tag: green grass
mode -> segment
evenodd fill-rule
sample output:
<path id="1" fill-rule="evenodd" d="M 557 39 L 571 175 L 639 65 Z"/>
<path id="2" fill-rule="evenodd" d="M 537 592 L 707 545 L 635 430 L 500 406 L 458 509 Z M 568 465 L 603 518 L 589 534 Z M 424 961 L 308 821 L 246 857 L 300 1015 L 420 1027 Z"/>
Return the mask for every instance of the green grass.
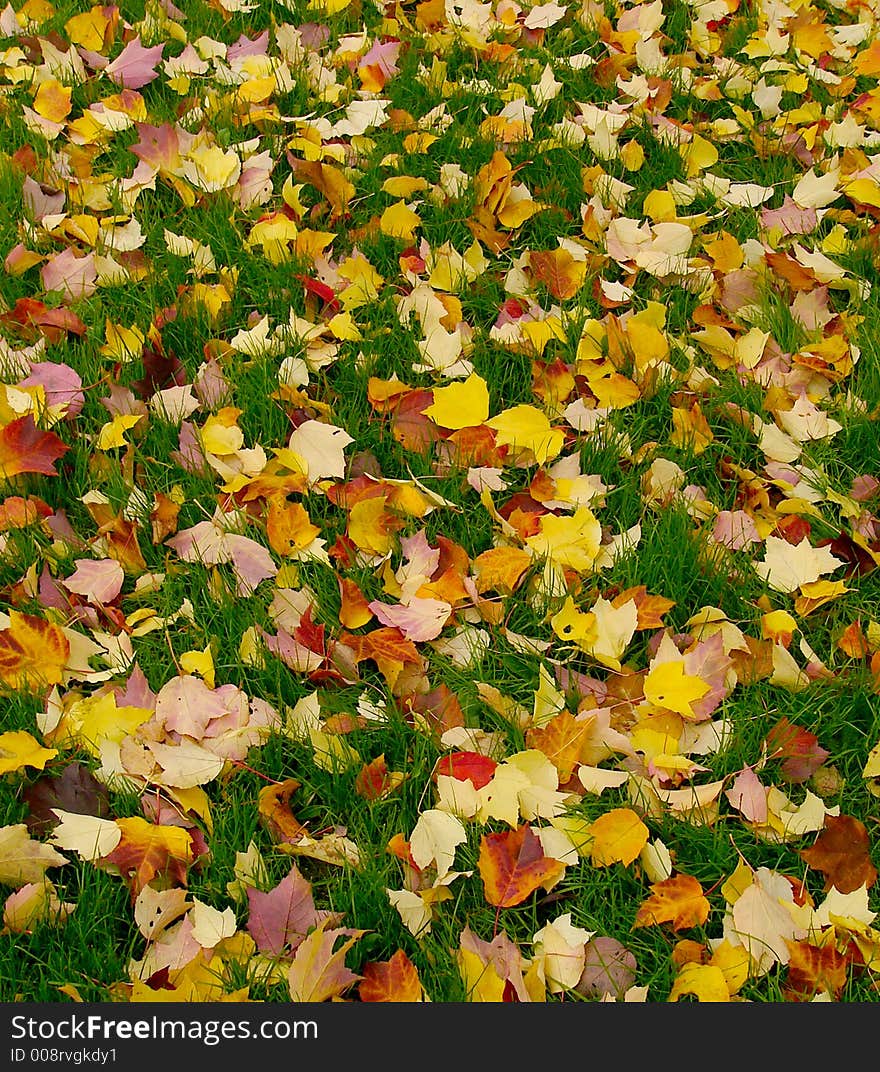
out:
<path id="1" fill-rule="evenodd" d="M 68 125 L 121 88 L 96 71 L 71 88 L 71 113 L 54 139 L 35 131 L 28 112 L 46 72 L 34 40 L 65 41 L 82 4 L 61 3 L 28 33 L 23 60 L 13 38 L 0 42 L 0 256 L 20 244 L 42 259 L 0 275 L 0 608 L 42 620 L 44 641 L 23 641 L 14 621 L 0 630 L 0 901 L 0 1001 L 128 1001 L 173 986 L 179 999 L 289 1003 L 298 943 L 274 958 L 259 947 L 260 925 L 244 887 L 268 894 L 296 867 L 316 911 L 359 933 L 345 964 L 359 976 L 404 953 L 432 1003 L 487 999 L 492 980 L 468 992 L 462 935 L 514 944 L 533 983 L 546 966 L 534 934 L 561 919 L 628 949 L 647 1002 L 667 1002 L 688 958 L 708 962 L 730 928 L 730 877 L 744 863 L 757 878 L 786 878 L 819 908 L 834 880 L 802 857 L 834 819 L 864 832 L 868 914 L 880 911 L 873 874 L 880 800 L 865 767 L 880 736 L 880 508 L 850 496 L 856 477 L 879 477 L 880 360 L 875 279 L 874 215 L 844 191 L 847 178 L 869 165 L 870 148 L 832 152 L 815 129 L 799 144 L 762 119 L 750 88 L 803 72 L 807 90 L 784 89 L 783 110 L 814 100 L 838 117 L 877 81 L 863 77 L 838 97 L 817 70 L 845 77 L 857 55 L 816 57 L 792 47 L 774 70 L 747 50 L 764 39 L 765 17 L 751 5 L 701 34 L 697 7 L 665 4 L 655 70 L 649 29 L 636 49 L 632 8 L 609 3 L 598 22 L 574 6 L 545 30 L 491 20 L 484 29 L 436 26 L 433 6 L 384 11 L 355 2 L 327 16 L 314 5 L 261 4 L 248 14 L 198 2 L 176 23 L 151 1 L 123 4 L 108 59 L 122 52 L 122 30 L 176 58 L 188 40 L 207 57 L 268 31 L 268 63 L 303 33 L 304 58 L 287 66 L 285 88 L 257 92 L 261 60 L 221 62 L 175 86 L 162 69 L 139 89 L 146 123 L 273 155 L 266 195 L 243 208 L 229 189 L 195 190 L 181 162 L 140 191 L 131 212 L 144 234 L 131 279 L 99 283 L 75 301 L 45 290 L 42 271 L 65 248 L 89 257 L 88 221 L 128 212 L 113 181 L 131 177 L 141 132 L 123 121 L 95 146 L 71 144 Z M 107 855 L 93 859 L 58 834 L 65 862 L 24 874 L 5 853 L 3 838 L 33 819 L 31 800 L 76 763 L 98 774 L 115 820 L 146 820 L 193 849 L 184 863 L 127 880 Z M 444 757 L 477 750 L 541 773 L 507 810 L 486 800 L 462 815 L 449 878 L 401 858 L 424 814 L 451 808 L 435 777 Z M 187 420 L 197 440 L 212 413 L 240 431 L 203 471 L 180 462 L 186 435 L 142 397 L 143 358 L 119 363 L 101 353 L 110 324 L 141 330 L 179 362 L 199 404 Z M 804 272 L 774 273 L 762 257 L 762 208 L 724 203 L 723 182 L 773 187 L 764 207 L 776 210 L 811 166 L 819 175 L 840 164 L 839 197 L 811 232 L 773 240 Z M 219 974 L 212 990 L 189 962 L 139 979 L 137 965 L 173 962 L 181 924 L 150 941 L 138 927 L 138 905 L 173 888 L 235 920 L 207 969 Z M 815 549 L 832 540 L 848 590 L 812 607 L 798 590 L 762 581 L 763 541 L 794 523 Z M 415 450 L 376 400 L 390 380 L 428 392 L 464 382 L 471 368 L 488 393 L 488 414 L 456 433 L 414 410 L 407 418 L 427 443 Z M 567 859 L 561 874 L 498 907 L 486 892 L 487 838 L 527 826 Z M 440 634 L 397 648 L 398 662 L 363 648 L 381 620 L 352 621 L 340 580 L 390 608 L 418 593 L 450 603 Z M 814 502 L 793 497 L 751 423 L 772 423 L 802 392 L 841 427 L 832 437 L 804 438 L 790 464 L 816 476 Z M 141 673 L 153 693 L 193 672 L 203 652 L 211 652 L 213 701 L 241 689 L 245 711 L 200 730 L 197 704 L 187 733 L 167 725 L 149 693 L 122 698 Z M 283 483 L 275 459 L 306 419 L 324 421 L 352 438 L 324 479 Z M 419 274 L 427 317 L 401 318 L 415 262 L 446 243 L 462 255 L 478 240 L 488 267 L 449 296 Z M 695 879 L 706 902 L 700 919 L 642 925 L 639 912 L 663 877 L 640 850 L 647 839 L 669 851 L 669 877 Z M 333 232 L 321 256 L 298 247 L 277 264 L 248 239 L 262 217 L 290 208 L 289 185 L 301 184 L 296 229 Z M 550 569 L 534 545 L 547 518 L 566 519 L 584 502 L 600 526 L 602 547 L 637 529 L 638 541 L 603 563 L 587 536 L 573 536 L 577 566 L 552 545 Z M 177 534 L 228 511 L 248 545 L 219 535 L 200 561 L 187 561 L 153 532 L 162 495 L 178 502 Z M 685 271 L 655 274 L 650 252 L 668 252 L 642 213 L 667 189 L 695 230 Z M 875 970 L 861 967 L 843 923 L 795 935 L 806 947 L 834 945 L 846 963 L 829 996 L 840 1002 L 877 1001 Z M 546 458 L 504 447 L 483 423 L 515 406 L 530 406 L 562 435 Z M 81 412 L 53 415 L 19 388 L 30 361 L 72 368 L 84 386 Z M 710 712 L 662 705 L 656 674 L 661 640 L 684 656 L 682 689 L 720 695 Z M 797 975 L 780 959 L 730 984 L 733 1001 L 796 1001 Z M 182 740 L 211 749 L 238 718 L 223 765 L 209 777 L 163 773 L 160 757 Z M 783 719 L 828 755 L 818 772 L 793 780 L 766 740 Z M 267 521 L 271 496 L 278 506 L 303 509 L 328 557 L 291 555 Z M 321 329 L 319 342 L 289 338 L 278 351 L 240 353 L 231 341 L 263 316 L 280 333 L 294 316 Z M 25 411 L 67 448 L 49 473 L 26 446 L 20 473 L 10 423 Z M 78 564 L 110 559 L 124 564 L 122 588 L 106 602 L 64 588 Z M 826 292 L 828 324 L 812 330 L 797 317 L 796 295 L 824 304 L 808 255 L 823 251 L 848 274 Z M 412 240 L 387 232 L 381 214 L 399 198 L 382 187 L 394 175 L 428 182 L 406 199 L 420 218 Z M 531 552 L 513 586 L 481 587 L 473 561 L 494 548 Z M 561 247 L 587 260 L 580 287 L 534 276 L 529 256 Z M 65 190 L 67 218 L 50 229 L 27 217 L 24 179 Z M 653 371 L 629 318 L 660 303 L 669 353 Z M 578 430 L 595 398 L 591 376 L 627 377 L 637 395 Z M 625 603 L 630 590 L 640 613 L 614 661 L 596 654 L 614 629 L 599 600 Z M 753 327 L 768 335 L 761 360 L 740 362 L 700 341 L 708 323 L 734 343 Z M 760 540 L 729 551 L 713 538 L 717 511 L 750 513 Z M 84 333 L 55 332 L 7 315 L 30 302 L 77 314 Z M 323 131 L 325 181 L 294 175 L 304 121 Z M 353 102 L 383 103 L 390 119 L 356 135 L 325 133 Z M 729 790 L 750 769 L 769 793 L 770 819 L 750 821 Z M 570 454 L 607 492 L 590 503 L 546 471 Z M 419 368 L 421 343 L 436 360 L 437 321 L 462 337 L 462 367 Z M 376 90 L 358 63 L 370 48 L 400 42 L 397 70 Z M 125 709 L 146 705 L 149 721 L 88 723 L 88 700 L 109 694 Z M 714 266 L 701 241 L 726 231 L 744 250 L 738 277 Z M 360 302 L 345 291 L 355 251 L 383 278 L 376 295 Z M 99 451 L 96 438 L 114 413 L 148 410 L 121 446 Z M 50 660 L 48 638 L 100 643 L 89 668 Z M 629 218 L 646 243 L 615 260 L 604 243 L 610 220 Z M 567 772 L 546 732 L 568 719 L 587 733 Z M 263 633 L 313 644 L 320 666 L 283 660 L 261 643 Z M 806 349 L 841 336 L 857 361 L 809 370 Z M 14 909 L 32 881 L 70 907 L 24 919 Z M 197 275 L 192 258 L 169 252 L 165 231 L 210 246 L 217 267 Z M 609 154 L 591 149 L 595 108 L 626 119 Z M 532 136 L 494 134 L 487 121 L 522 99 Z M 375 800 L 363 793 L 363 767 L 383 761 L 401 779 Z M 718 161 L 689 175 L 684 140 L 695 132 L 716 146 Z M 269 556 L 274 571 L 249 592 L 235 585 L 247 555 Z M 674 436 L 675 417 L 698 406 L 710 435 L 701 443 Z M 678 810 L 665 791 L 716 790 L 701 814 Z M 502 155 L 508 163 L 481 214 L 475 180 Z M 582 641 L 559 635 L 553 619 L 570 598 L 581 617 Z M 614 817 L 645 831 L 636 849 L 600 835 Z M 553 317 L 563 335 L 535 348 L 524 323 Z M 393 899 L 421 893 L 431 921 L 422 931 Z M 578 780 L 583 766 L 630 779 L 595 793 Z M 33 762 L 15 758 L 15 730 L 55 751 Z M 564 397 L 550 401 L 535 388 L 550 369 L 571 377 Z M 306 382 L 284 387 L 278 373 L 285 358 L 311 360 Z M 21 641 L 45 676 L 30 687 L 15 675 Z M 602 361 L 578 360 L 581 335 L 599 321 Z M 721 653 L 693 620 L 706 609 L 723 617 Z M 14 523 L 20 497 L 43 501 L 52 518 Z M 457 434 L 474 452 L 452 465 L 434 439 Z M 445 163 L 461 166 L 469 181 L 450 199 L 440 182 Z M 793 637 L 772 650 L 774 610 L 794 616 Z M 358 528 L 356 508 L 385 496 L 377 528 Z M 498 471 L 504 485 L 481 500 L 472 469 Z M 786 833 L 778 812 L 785 800 L 813 816 Z M 509 344 L 490 334 L 497 321 L 523 313 Z M 355 190 L 337 215 L 327 206 L 344 176 Z M 203 377 L 220 370 L 227 390 L 205 402 Z M 545 101 L 533 94 L 548 64 L 559 90 Z M 550 986 L 540 996 L 553 1003 L 596 999 Z M 631 287 L 630 301 L 608 302 L 599 281 Z M 521 194 L 542 206 L 519 220 L 506 215 Z M 33 827 L 30 848 L 46 852 L 57 830 Z M 125 552 L 133 539 L 155 586 L 136 588 L 143 568 Z M 265 703 L 275 719 L 261 735 L 248 722 Z M 235 870 L 246 851 L 260 854 L 257 878 Z M 877 930 L 867 929 L 860 955 L 876 965 Z M 278 824 L 297 822 L 310 841 L 284 840 Z M 271 812 L 265 792 L 287 784 L 286 805 Z M 194 299 L 199 287 L 222 298 L 216 313 Z M 295 613 L 308 603 L 325 647 Z M 360 336 L 349 339 L 334 314 L 348 310 Z M 840 221 L 848 249 L 821 245 Z M 677 468 L 680 484 L 663 492 L 657 474 Z M 584 144 L 561 143 L 564 126 L 583 129 Z M 335 995 L 356 1002 L 367 992 L 359 981 Z M 423 536 L 435 559 L 406 558 Z M 849 24 L 850 13 L 828 6 L 827 24 Z M 327 858 L 335 838 L 358 860 Z M 473 659 L 451 640 L 479 636 Z M 627 186 L 613 202 L 602 175 Z M 316 280 L 334 294 L 330 303 L 309 292 Z M 639 604 L 667 600 L 658 620 Z"/>

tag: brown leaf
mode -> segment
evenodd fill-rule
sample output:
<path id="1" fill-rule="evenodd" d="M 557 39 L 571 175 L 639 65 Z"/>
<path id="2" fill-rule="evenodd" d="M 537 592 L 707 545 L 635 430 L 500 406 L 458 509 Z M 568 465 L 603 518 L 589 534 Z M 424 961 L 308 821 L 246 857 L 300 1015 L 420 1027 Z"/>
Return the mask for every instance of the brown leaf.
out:
<path id="1" fill-rule="evenodd" d="M 82 763 L 73 762 L 66 765 L 59 774 L 42 774 L 24 790 L 23 797 L 29 808 L 25 821 L 30 833 L 38 836 L 44 834 L 58 823 L 58 818 L 53 809 L 57 808 L 69 812 L 106 818 L 111 816 L 108 791 Z"/>
<path id="2" fill-rule="evenodd" d="M 561 861 L 545 856 L 541 843 L 527 823 L 514 830 L 487 834 L 481 837 L 478 865 L 487 901 L 496 907 L 511 907 L 521 903 L 541 886 L 548 891 L 563 874 L 565 866 Z"/>
<path id="3" fill-rule="evenodd" d="M 864 885 L 871 889 L 877 878 L 877 871 L 870 857 L 870 844 L 865 824 L 849 815 L 836 816 L 826 815 L 824 829 L 812 847 L 800 851 L 799 855 L 810 867 L 822 872 L 827 877 L 824 888 L 826 892 L 833 887 L 844 893 L 850 893 Z"/>
<path id="4" fill-rule="evenodd" d="M 575 260 L 569 252 L 561 248 L 548 251 L 532 251 L 529 255 L 529 268 L 534 279 L 545 286 L 552 296 L 559 300 L 568 300 L 577 294 L 584 282 L 586 264 Z"/>

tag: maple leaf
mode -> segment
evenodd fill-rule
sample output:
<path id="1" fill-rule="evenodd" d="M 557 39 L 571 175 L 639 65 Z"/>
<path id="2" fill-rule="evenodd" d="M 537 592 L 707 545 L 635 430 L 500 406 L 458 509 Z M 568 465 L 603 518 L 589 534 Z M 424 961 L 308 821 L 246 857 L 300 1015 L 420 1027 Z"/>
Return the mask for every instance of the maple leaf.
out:
<path id="1" fill-rule="evenodd" d="M 488 418 L 490 405 L 488 388 L 485 380 L 476 373 L 471 373 L 464 381 L 433 389 L 433 403 L 422 412 L 437 424 L 446 429 L 456 430 L 481 424 Z"/>
<path id="2" fill-rule="evenodd" d="M 527 569 L 532 565 L 532 557 L 523 549 L 511 546 L 493 548 L 478 555 L 473 561 L 473 573 L 477 580 L 477 589 L 480 594 L 492 590 L 505 593 L 511 593 L 515 591 Z"/>
<path id="3" fill-rule="evenodd" d="M 362 977 L 352 972 L 344 963 L 346 953 L 366 931 L 357 929 L 331 927 L 329 919 L 320 923 L 299 945 L 287 973 L 287 980 L 292 1002 L 320 1002 L 339 997 Z M 341 938 L 343 943 L 334 949 Z"/>
<path id="4" fill-rule="evenodd" d="M 28 731 L 20 730 L 18 731 L 6 731 L 0 735 L 0 775 L 19 770 L 27 766 L 39 770 L 43 770 L 47 762 L 59 753 L 56 749 L 45 749 Z"/>
<path id="5" fill-rule="evenodd" d="M 8 480 L 22 473 L 38 473 L 55 477 L 57 473 L 54 463 L 70 449 L 55 433 L 42 431 L 37 428 L 31 413 L 10 421 L 0 431 L 0 479 Z"/>
<path id="6" fill-rule="evenodd" d="M 616 939 L 602 935 L 591 938 L 584 947 L 584 961 L 583 970 L 576 987 L 578 992 L 594 998 L 609 994 L 618 999 L 635 983 L 637 964 L 635 956 Z"/>
<path id="7" fill-rule="evenodd" d="M 498 765 L 496 760 L 477 752 L 466 751 L 453 753 L 443 757 L 438 762 L 435 769 L 435 776 L 444 775 L 451 777 L 457 780 L 469 780 L 477 790 L 488 784 L 492 778 Z"/>
<path id="8" fill-rule="evenodd" d="M 58 822 L 56 809 L 108 819 L 110 812 L 110 803 L 108 791 L 83 763 L 73 762 L 68 764 L 58 773 L 42 775 L 24 789 L 23 798 L 29 809 L 25 821 L 29 831 L 34 834 L 44 833 Z"/>
<path id="9" fill-rule="evenodd" d="M 468 1002 L 527 1002 L 544 1000 L 543 986 L 532 970 L 525 973 L 526 966 L 519 947 L 503 930 L 495 935 L 490 943 L 480 938 L 466 925 L 460 936 L 460 945 L 456 955 L 459 972 L 465 987 Z"/>
<path id="10" fill-rule="evenodd" d="M 187 882 L 187 872 L 194 859 L 194 843 L 192 835 L 182 827 L 154 824 L 137 817 L 129 817 L 115 820 L 122 832 L 122 838 L 112 852 L 102 857 L 101 864 L 119 873 L 128 885 L 133 900 L 143 887 L 160 877 L 174 883 L 185 886 Z"/>
<path id="11" fill-rule="evenodd" d="M 370 961 L 363 966 L 361 980 L 358 986 L 358 996 L 362 1002 L 420 1002 L 425 1000 L 425 993 L 416 968 L 403 949 L 398 949 L 387 961 Z"/>
<path id="12" fill-rule="evenodd" d="M 293 863 L 287 875 L 273 889 L 263 892 L 251 886 L 246 887 L 249 909 L 246 929 L 256 943 L 258 949 L 273 956 L 290 956 L 312 928 L 319 925 L 331 916 L 330 912 L 316 909 L 313 898 L 311 884 Z"/>
<path id="13" fill-rule="evenodd" d="M 258 812 L 261 822 L 269 832 L 275 843 L 296 843 L 307 833 L 306 827 L 295 818 L 289 806 L 290 797 L 301 786 L 298 780 L 290 778 L 279 783 L 267 786 L 260 790 L 258 801 Z"/>
<path id="14" fill-rule="evenodd" d="M 689 962 L 684 964 L 675 979 L 668 998 L 669 1002 L 677 1002 L 684 995 L 691 995 L 701 1002 L 730 1002 L 731 996 L 722 970 L 717 965 Z"/>
<path id="15" fill-rule="evenodd" d="M 356 776 L 354 787 L 359 796 L 368 801 L 379 800 L 393 793 L 406 779 L 406 774 L 399 771 L 389 771 L 383 754 L 363 766 Z"/>
<path id="16" fill-rule="evenodd" d="M 23 689 L 62 683 L 70 654 L 70 641 L 60 627 L 41 618 L 11 609 L 9 615 L 10 625 L 0 632 L 0 681 L 14 689 Z"/>
<path id="17" fill-rule="evenodd" d="M 790 722 L 784 715 L 767 734 L 764 743 L 769 757 L 783 759 L 779 770 L 786 781 L 796 784 L 806 782 L 825 761 L 830 753 L 820 746 L 817 737 L 809 731 Z"/>
<path id="18" fill-rule="evenodd" d="M 698 881 L 690 875 L 680 874 L 651 885 L 652 895 L 642 902 L 637 911 L 633 926 L 637 928 L 667 922 L 671 923 L 674 931 L 705 924 L 711 906 L 703 893 L 702 887 Z"/>
<path id="19" fill-rule="evenodd" d="M 24 934 L 30 932 L 36 924 L 59 925 L 65 922 L 76 908 L 76 903 L 63 902 L 58 898 L 53 883 L 44 878 L 41 882 L 27 884 L 7 897 L 3 909 L 3 923 L 4 931 Z"/>
<path id="20" fill-rule="evenodd" d="M 455 851 L 457 846 L 467 841 L 467 833 L 462 823 L 456 816 L 437 809 L 427 809 L 420 814 L 410 838 L 410 853 L 413 861 L 420 870 L 424 870 L 430 865 L 435 865 L 437 874 L 437 881 L 442 880 L 449 872 L 454 862 Z"/>
<path id="21" fill-rule="evenodd" d="M 141 43 L 140 34 L 127 44 L 116 58 L 104 68 L 104 73 L 118 85 L 128 89 L 138 89 L 158 78 L 160 73 L 156 68 L 163 56 L 164 44 L 146 48 Z"/>
<path id="22" fill-rule="evenodd" d="M 770 535 L 765 541 L 765 556 L 762 562 L 756 563 L 756 570 L 773 590 L 791 594 L 804 584 L 816 581 L 824 574 L 833 572 L 845 563 L 833 555 L 827 547 L 813 547 L 806 536 L 797 544 L 791 544 L 786 540 Z"/>
<path id="23" fill-rule="evenodd" d="M 575 296 L 583 284 L 586 272 L 586 261 L 577 260 L 565 249 L 559 248 L 551 251 L 532 251 L 529 255 L 528 266 L 536 281 L 546 286 L 552 296 L 560 300 L 566 300 Z"/>
<path id="24" fill-rule="evenodd" d="M 529 748 L 537 749 L 545 754 L 557 769 L 560 783 L 564 785 L 571 778 L 574 768 L 578 764 L 585 739 L 590 727 L 589 722 L 577 719 L 571 712 L 564 710 L 541 726 L 528 728 L 526 735 L 526 743 Z"/>
<path id="25" fill-rule="evenodd" d="M 558 860 L 545 856 L 541 843 L 527 824 L 506 832 L 481 835 L 478 865 L 487 901 L 498 908 L 511 907 L 521 903 L 541 886 L 548 891 L 561 877 L 565 869 L 564 864 Z"/>
<path id="26" fill-rule="evenodd" d="M 809 866 L 825 874 L 825 892 L 835 888 L 842 893 L 850 893 L 864 885 L 869 888 L 877 881 L 877 871 L 870 857 L 871 846 L 866 827 L 860 820 L 848 815 L 826 815 L 823 830 L 812 847 L 799 851 L 800 856 Z"/>
<path id="27" fill-rule="evenodd" d="M 66 850 L 73 851 L 87 861 L 96 862 L 114 850 L 122 839 L 122 832 L 116 821 L 102 818 L 93 815 L 68 812 L 60 808 L 53 808 L 53 816 L 57 824 L 53 830 L 50 839 L 53 845 Z"/>
<path id="28" fill-rule="evenodd" d="M 788 941 L 789 954 L 790 953 L 786 978 L 786 992 L 792 994 L 799 1000 L 804 1000 L 818 993 L 825 993 L 833 1000 L 837 1000 L 847 981 L 847 971 L 848 957 L 831 945 L 820 946 L 804 941 L 798 942 Z"/>

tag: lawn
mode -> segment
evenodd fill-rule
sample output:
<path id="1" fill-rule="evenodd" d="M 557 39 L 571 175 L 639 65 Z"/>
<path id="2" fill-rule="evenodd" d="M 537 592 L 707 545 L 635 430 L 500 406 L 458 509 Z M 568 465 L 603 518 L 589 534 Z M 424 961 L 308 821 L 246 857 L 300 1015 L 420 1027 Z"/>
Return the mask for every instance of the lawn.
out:
<path id="1" fill-rule="evenodd" d="M 28 0 L 0 11 L 0 969 L 2 1002 L 869 1002 L 878 1000 L 877 831 L 880 812 L 880 44 L 873 8 L 853 2 L 456 0 L 365 4 L 360 0 L 148 0 L 107 6 Z"/>

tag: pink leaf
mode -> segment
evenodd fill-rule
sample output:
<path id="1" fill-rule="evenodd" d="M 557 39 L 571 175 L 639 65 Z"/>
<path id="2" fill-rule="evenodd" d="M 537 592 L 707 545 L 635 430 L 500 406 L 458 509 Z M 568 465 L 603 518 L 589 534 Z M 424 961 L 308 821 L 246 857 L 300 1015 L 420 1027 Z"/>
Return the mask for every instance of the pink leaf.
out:
<path id="1" fill-rule="evenodd" d="M 92 295 L 96 289 L 97 271 L 94 261 L 94 254 L 90 253 L 78 258 L 72 249 L 68 247 L 47 261 L 41 269 L 41 278 L 44 289 L 48 292 L 60 291 L 66 301 L 73 301 Z"/>
<path id="2" fill-rule="evenodd" d="M 238 534 L 228 534 L 225 538 L 225 544 L 237 578 L 236 591 L 241 596 L 252 594 L 263 580 L 273 576 L 277 573 L 277 567 L 268 551 L 264 546 L 249 538 Z"/>
<path id="3" fill-rule="evenodd" d="M 139 35 L 126 45 L 122 52 L 104 69 L 106 74 L 118 85 L 125 88 L 138 89 L 156 79 L 159 73 L 155 68 L 162 59 L 164 43 L 145 49 L 141 44 Z"/>
<path id="4" fill-rule="evenodd" d="M 445 601 L 428 598 L 414 597 L 408 605 L 391 605 L 376 601 L 369 602 L 368 607 L 382 624 L 398 628 L 407 639 L 417 643 L 434 639 L 440 635 L 452 611 L 451 605 Z"/>
<path id="5" fill-rule="evenodd" d="M 229 712 L 221 696 L 207 686 L 201 678 L 191 675 L 180 675 L 169 680 L 159 691 L 156 698 L 156 717 L 165 724 L 166 729 L 191 737 L 198 741 L 203 737 L 210 721 L 224 717 Z"/>
<path id="6" fill-rule="evenodd" d="M 78 415 L 84 404 L 84 397 L 81 378 L 75 370 L 63 362 L 30 362 L 31 373 L 16 385 L 21 388 L 39 385 L 44 388 L 47 404 L 51 407 L 65 407 L 64 417 L 70 419 Z"/>
<path id="7" fill-rule="evenodd" d="M 112 602 L 120 593 L 124 579 L 124 571 L 119 562 L 113 559 L 94 560 L 90 559 L 75 559 L 76 570 L 62 582 L 68 591 L 81 595 L 89 602 L 96 605 L 104 605 Z"/>
<path id="8" fill-rule="evenodd" d="M 740 811 L 747 820 L 761 824 L 766 823 L 768 815 L 766 787 L 761 783 L 752 768 L 744 767 L 736 777 L 730 789 L 725 794 L 732 807 Z"/>
<path id="9" fill-rule="evenodd" d="M 312 895 L 311 885 L 294 864 L 286 877 L 268 892 L 262 892 L 250 886 L 246 888 L 249 905 L 249 913 L 246 928 L 260 951 L 275 956 L 282 956 L 290 953 L 297 948 L 311 928 L 317 926 L 331 914 L 326 911 L 316 909 Z"/>
<path id="10" fill-rule="evenodd" d="M 716 541 L 732 550 L 739 550 L 753 543 L 760 542 L 760 536 L 754 521 L 750 515 L 742 510 L 729 511 L 723 509 L 716 517 L 712 535 Z"/>

